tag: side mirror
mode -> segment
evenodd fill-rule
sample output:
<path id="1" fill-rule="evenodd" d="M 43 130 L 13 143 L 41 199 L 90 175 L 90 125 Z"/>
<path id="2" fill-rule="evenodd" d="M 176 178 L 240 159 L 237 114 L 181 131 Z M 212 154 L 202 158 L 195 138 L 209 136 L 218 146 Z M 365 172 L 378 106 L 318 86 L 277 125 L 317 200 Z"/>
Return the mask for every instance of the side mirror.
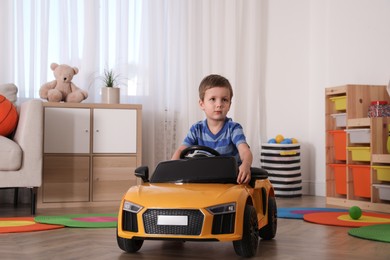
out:
<path id="1" fill-rule="evenodd" d="M 149 182 L 149 170 L 147 166 L 141 166 L 135 169 L 135 176 L 141 178 L 143 182 Z"/>

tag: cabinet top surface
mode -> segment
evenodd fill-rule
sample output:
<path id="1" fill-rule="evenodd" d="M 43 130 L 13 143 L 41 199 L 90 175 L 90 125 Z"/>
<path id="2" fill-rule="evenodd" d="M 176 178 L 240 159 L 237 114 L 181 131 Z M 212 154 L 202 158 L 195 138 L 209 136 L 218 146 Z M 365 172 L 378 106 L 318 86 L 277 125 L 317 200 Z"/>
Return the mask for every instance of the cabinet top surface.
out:
<path id="1" fill-rule="evenodd" d="M 371 87 L 369 88 L 386 88 L 386 86 L 384 85 L 371 85 L 353 84 L 348 84 L 344 85 L 331 87 L 327 87 L 325 90 L 326 95 L 330 95 L 345 94 L 347 91 L 347 89 Z"/>
<path id="2" fill-rule="evenodd" d="M 113 104 L 93 103 L 76 103 L 56 102 L 43 102 L 43 106 L 46 107 L 53 107 L 74 108 L 98 108 L 119 109 L 142 109 L 142 105 L 140 104 Z"/>

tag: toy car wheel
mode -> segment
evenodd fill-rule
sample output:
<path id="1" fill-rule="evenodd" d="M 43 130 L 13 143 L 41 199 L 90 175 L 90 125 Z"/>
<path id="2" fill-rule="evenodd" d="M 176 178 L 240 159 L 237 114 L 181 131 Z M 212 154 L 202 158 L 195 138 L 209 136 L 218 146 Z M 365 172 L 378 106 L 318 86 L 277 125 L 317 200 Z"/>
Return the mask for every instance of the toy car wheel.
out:
<path id="1" fill-rule="evenodd" d="M 269 240 L 275 237 L 277 228 L 277 209 L 275 197 L 269 197 L 268 200 L 268 211 L 267 215 L 268 219 L 268 224 L 259 230 L 259 233 L 260 237 L 266 240 Z"/>
<path id="2" fill-rule="evenodd" d="M 144 240 L 139 240 L 122 238 L 118 236 L 118 231 L 117 233 L 117 241 L 119 248 L 128 253 L 134 253 L 138 251 L 142 247 Z"/>
<path id="3" fill-rule="evenodd" d="M 256 211 L 254 207 L 250 205 L 246 205 L 244 215 L 243 228 L 243 232 L 242 239 L 237 241 L 233 241 L 234 249 L 237 255 L 244 257 L 251 257 L 255 255 L 257 251 L 258 244 L 259 238 L 258 225 L 258 221 Z"/>

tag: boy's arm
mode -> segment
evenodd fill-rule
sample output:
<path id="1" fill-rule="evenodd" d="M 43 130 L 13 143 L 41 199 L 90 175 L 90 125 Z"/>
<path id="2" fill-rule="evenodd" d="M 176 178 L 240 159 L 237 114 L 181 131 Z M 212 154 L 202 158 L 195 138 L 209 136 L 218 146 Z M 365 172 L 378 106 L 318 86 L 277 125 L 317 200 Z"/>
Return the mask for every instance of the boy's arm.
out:
<path id="1" fill-rule="evenodd" d="M 176 160 L 180 159 L 180 153 L 186 148 L 188 147 L 184 145 L 181 145 L 174 153 L 171 159 L 172 160 Z"/>
<path id="2" fill-rule="evenodd" d="M 242 163 L 239 168 L 239 171 L 237 179 L 237 183 L 241 184 L 244 183 L 249 183 L 249 182 L 251 178 L 251 171 L 250 169 L 252 164 L 253 158 L 252 152 L 250 150 L 249 146 L 245 143 L 242 143 L 237 146 Z"/>

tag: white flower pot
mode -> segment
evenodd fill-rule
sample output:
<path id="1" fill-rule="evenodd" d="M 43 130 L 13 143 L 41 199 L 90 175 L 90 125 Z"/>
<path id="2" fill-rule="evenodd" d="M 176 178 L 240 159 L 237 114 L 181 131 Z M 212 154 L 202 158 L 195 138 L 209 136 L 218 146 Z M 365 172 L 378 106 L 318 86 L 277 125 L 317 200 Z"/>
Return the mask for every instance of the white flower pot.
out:
<path id="1" fill-rule="evenodd" d="M 109 87 L 102 87 L 101 92 L 101 99 L 102 103 L 111 104 L 119 104 L 120 102 L 120 88 L 114 87 L 115 88 Z"/>

